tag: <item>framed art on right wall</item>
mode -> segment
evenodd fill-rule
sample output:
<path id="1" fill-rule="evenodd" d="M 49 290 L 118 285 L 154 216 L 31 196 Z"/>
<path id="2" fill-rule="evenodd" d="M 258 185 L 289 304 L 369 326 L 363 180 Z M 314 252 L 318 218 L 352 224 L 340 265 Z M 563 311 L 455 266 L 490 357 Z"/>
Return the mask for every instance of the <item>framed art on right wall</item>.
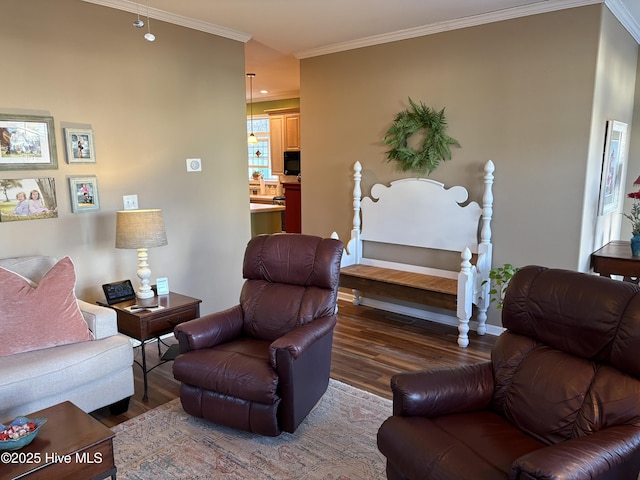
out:
<path id="1" fill-rule="evenodd" d="M 604 147 L 601 179 L 598 209 L 598 215 L 604 215 L 616 211 L 618 207 L 620 194 L 622 173 L 626 142 L 627 128 L 627 124 L 619 121 L 609 120 L 606 126 L 605 146 Z"/>

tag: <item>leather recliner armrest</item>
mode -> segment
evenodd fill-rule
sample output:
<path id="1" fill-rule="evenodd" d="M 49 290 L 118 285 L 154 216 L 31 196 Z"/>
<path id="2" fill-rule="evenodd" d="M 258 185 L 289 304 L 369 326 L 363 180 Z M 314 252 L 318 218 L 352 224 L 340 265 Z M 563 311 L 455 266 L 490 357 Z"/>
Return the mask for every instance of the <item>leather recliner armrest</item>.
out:
<path id="1" fill-rule="evenodd" d="M 276 355 L 278 349 L 286 349 L 290 351 L 292 358 L 296 359 L 312 344 L 318 339 L 323 337 L 335 327 L 337 320 L 335 314 L 327 317 L 321 317 L 294 329 L 272 342 L 270 346 L 270 361 L 273 368 L 277 370 L 277 364 Z"/>
<path id="2" fill-rule="evenodd" d="M 237 305 L 224 311 L 208 315 L 177 325 L 174 330 L 174 335 L 178 340 L 180 353 L 203 348 L 209 348 L 215 345 L 227 342 L 237 337 L 241 334 L 243 323 L 243 312 L 241 306 Z"/>
<path id="3" fill-rule="evenodd" d="M 448 414 L 478 410 L 488 407 L 493 394 L 494 381 L 491 363 L 485 363 L 449 368 L 442 368 L 423 371 L 402 373 L 394 375 L 391 380 L 391 387 L 393 394 L 393 414 L 401 416 L 414 416 L 433 417 Z"/>
<path id="4" fill-rule="evenodd" d="M 519 458 L 513 463 L 510 478 L 515 479 L 529 479 L 560 480 L 584 478 L 594 478 L 626 462 L 640 450 L 640 427 L 629 425 L 620 425 L 607 428 L 586 436 L 569 440 L 528 453 Z"/>

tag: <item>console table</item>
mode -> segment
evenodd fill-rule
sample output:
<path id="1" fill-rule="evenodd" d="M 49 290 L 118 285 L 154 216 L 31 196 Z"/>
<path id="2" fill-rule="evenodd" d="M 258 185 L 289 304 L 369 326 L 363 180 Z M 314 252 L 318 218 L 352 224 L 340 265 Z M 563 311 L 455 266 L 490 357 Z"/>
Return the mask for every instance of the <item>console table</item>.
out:
<path id="1" fill-rule="evenodd" d="M 640 257 L 632 256 L 629 241 L 616 240 L 609 243 L 598 250 L 591 254 L 591 262 L 593 270 L 603 276 L 622 275 L 625 281 L 632 281 L 637 282 L 640 277 Z"/>

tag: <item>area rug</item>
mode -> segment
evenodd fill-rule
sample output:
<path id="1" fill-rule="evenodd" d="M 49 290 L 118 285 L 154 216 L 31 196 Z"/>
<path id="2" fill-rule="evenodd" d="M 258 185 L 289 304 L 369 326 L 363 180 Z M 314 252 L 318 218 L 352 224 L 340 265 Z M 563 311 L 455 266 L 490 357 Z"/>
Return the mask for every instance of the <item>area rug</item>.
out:
<path id="1" fill-rule="evenodd" d="M 183 412 L 179 398 L 112 428 L 116 435 L 113 441 L 118 480 L 219 479 L 283 480 L 296 479 L 323 480 L 372 480 L 385 478 L 385 462 L 376 445 L 376 436 L 379 426 L 393 412 L 390 401 L 334 380 L 330 380 L 329 388 L 317 406 L 293 434 L 283 433 L 277 437 L 264 437 L 216 425 L 201 419 L 194 418 Z"/>

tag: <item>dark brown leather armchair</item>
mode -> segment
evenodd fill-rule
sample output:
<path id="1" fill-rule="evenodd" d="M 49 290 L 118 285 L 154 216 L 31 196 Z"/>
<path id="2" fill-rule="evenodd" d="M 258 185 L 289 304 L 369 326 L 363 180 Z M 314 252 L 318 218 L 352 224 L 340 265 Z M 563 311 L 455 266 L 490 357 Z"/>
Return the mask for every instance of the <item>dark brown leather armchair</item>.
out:
<path id="1" fill-rule="evenodd" d="M 388 479 L 480 480 L 485 479 L 594 479 L 637 480 L 640 467 L 640 288 L 636 285 L 581 273 L 532 266 L 521 269 L 511 280 L 504 303 L 502 318 L 505 331 L 494 346 L 491 362 L 455 368 L 398 374 L 392 378 L 393 416 L 385 421 L 378 432 L 378 447 L 387 458 Z"/>
<path id="2" fill-rule="evenodd" d="M 173 365 L 173 376 L 181 382 L 180 397 L 186 413 L 220 424 L 268 436 L 278 436 L 282 430 L 293 433 L 325 392 L 328 386 L 340 264 L 343 246 L 339 240 L 294 234 L 277 234 L 254 237 L 246 248 L 243 267 L 244 284 L 240 296 L 240 304 L 227 310 L 178 325 L 174 333 L 179 342 L 180 353 Z"/>

